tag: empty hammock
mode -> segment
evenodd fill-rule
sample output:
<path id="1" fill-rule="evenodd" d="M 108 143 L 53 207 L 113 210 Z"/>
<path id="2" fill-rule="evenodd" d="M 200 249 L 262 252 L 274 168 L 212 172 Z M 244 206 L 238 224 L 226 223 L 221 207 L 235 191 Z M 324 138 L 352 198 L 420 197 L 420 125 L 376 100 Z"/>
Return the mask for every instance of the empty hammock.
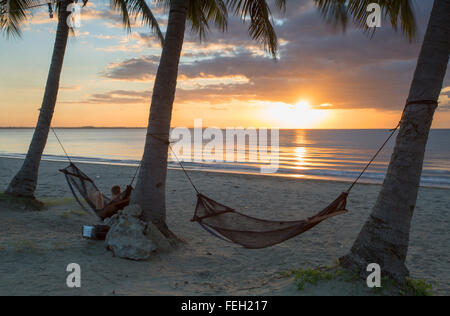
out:
<path id="1" fill-rule="evenodd" d="M 229 241 L 250 249 L 256 249 L 269 247 L 283 242 L 307 231 L 329 218 L 346 213 L 346 204 L 348 193 L 342 193 L 338 198 L 327 207 L 316 215 L 307 219 L 298 221 L 269 221 L 248 216 L 240 213 L 201 194 L 198 195 L 197 204 L 194 217 L 192 221 L 197 222 L 206 230 L 214 235 L 217 233 L 224 238 Z"/>

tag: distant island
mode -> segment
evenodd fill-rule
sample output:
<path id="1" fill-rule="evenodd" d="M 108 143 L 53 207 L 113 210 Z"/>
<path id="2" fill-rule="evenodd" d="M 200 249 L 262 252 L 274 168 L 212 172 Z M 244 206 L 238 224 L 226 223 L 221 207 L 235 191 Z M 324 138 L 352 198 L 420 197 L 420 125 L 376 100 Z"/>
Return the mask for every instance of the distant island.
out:
<path id="1" fill-rule="evenodd" d="M 86 126 L 82 126 L 80 127 L 54 127 L 54 129 L 146 129 L 146 127 L 106 127 Z M 11 126 L 13 127 L 0 127 L 0 129 L 33 129 L 36 127 L 17 127 Z"/>

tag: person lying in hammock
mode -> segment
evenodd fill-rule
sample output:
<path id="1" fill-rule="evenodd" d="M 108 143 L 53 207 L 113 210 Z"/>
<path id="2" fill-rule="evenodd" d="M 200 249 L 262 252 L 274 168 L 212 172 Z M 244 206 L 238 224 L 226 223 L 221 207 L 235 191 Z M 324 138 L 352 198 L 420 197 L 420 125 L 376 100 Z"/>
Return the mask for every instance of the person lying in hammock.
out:
<path id="1" fill-rule="evenodd" d="M 112 197 L 110 202 L 103 207 L 99 214 L 100 218 L 104 220 L 113 216 L 129 204 L 129 202 L 131 191 L 131 187 L 124 192 L 123 193 L 120 186 L 116 185 L 111 188 Z"/>
<path id="2" fill-rule="evenodd" d="M 122 194 L 122 190 L 120 186 L 114 185 L 111 189 L 112 199 L 105 205 L 104 198 L 102 192 L 97 190 L 93 189 L 89 192 L 89 199 L 94 205 L 96 209 L 97 214 L 103 219 L 114 216 L 113 208 L 109 206 L 121 200 Z"/>

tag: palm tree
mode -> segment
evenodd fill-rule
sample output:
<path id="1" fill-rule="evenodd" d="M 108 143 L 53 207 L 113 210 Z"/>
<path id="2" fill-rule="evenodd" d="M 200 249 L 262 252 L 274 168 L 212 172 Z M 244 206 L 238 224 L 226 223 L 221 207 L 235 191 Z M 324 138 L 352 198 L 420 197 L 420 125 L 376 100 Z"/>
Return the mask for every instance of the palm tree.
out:
<path id="1" fill-rule="evenodd" d="M 227 12 L 229 7 L 236 14 L 241 15 L 242 19 L 250 18 L 249 32 L 252 38 L 263 44 L 266 49 L 275 56 L 277 49 L 277 39 L 272 23 L 270 10 L 266 1 L 254 0 L 229 0 L 225 1 L 219 0 L 176 0 L 162 1 L 169 7 L 169 16 L 164 46 L 154 85 L 146 140 L 143 158 L 135 190 L 132 197 L 133 203 L 139 204 L 143 210 L 144 219 L 155 224 L 167 238 L 175 238 L 166 225 L 166 204 L 165 195 L 169 138 L 173 105 L 175 97 L 179 64 L 187 21 L 191 22 L 192 30 L 202 37 L 209 28 L 209 23 L 213 22 L 215 26 L 224 31 L 227 26 Z M 275 0 L 277 7 L 281 9 L 285 7 L 285 0 Z"/>
<path id="2" fill-rule="evenodd" d="M 405 263 L 408 249 L 411 220 L 414 212 L 421 176 L 425 151 L 434 113 L 438 105 L 437 101 L 441 92 L 450 54 L 450 0 L 435 0 L 431 14 L 404 112 L 401 120 L 400 129 L 384 182 L 375 205 L 369 217 L 358 236 L 350 252 L 340 260 L 342 265 L 355 270 L 364 275 L 368 264 L 377 263 L 381 266 L 382 272 L 400 283 L 404 283 L 409 273 Z M 412 20 L 413 14 L 408 12 L 411 5 L 408 1 L 379 1 L 395 26 L 399 18 L 402 24 L 402 30 L 411 38 L 414 34 Z M 349 1 L 347 8 L 343 1 L 316 1 L 324 14 L 341 12 L 335 16 L 340 17 L 340 22 L 344 21 L 347 13 L 352 14 L 359 23 L 365 23 L 365 17 L 356 6 L 356 2 L 361 6 L 368 4 L 364 1 Z"/>
<path id="3" fill-rule="evenodd" d="M 70 0 L 64 0 L 59 3 L 59 10 L 58 23 L 52 59 L 39 117 L 33 137 L 26 157 L 21 169 L 12 180 L 7 188 L 6 193 L 17 196 L 30 198 L 34 198 L 34 193 L 37 183 L 39 165 L 41 158 L 47 139 L 55 106 L 59 87 L 60 76 L 62 69 L 63 63 L 69 32 L 69 27 L 66 21 L 70 13 L 67 9 Z M 21 12 L 23 19 L 27 18 L 25 12 Z M 14 29 L 19 31 L 19 25 L 16 24 Z M 23 11 L 27 10 L 27 5 L 22 6 Z"/>
<path id="4" fill-rule="evenodd" d="M 52 59 L 45 89 L 44 96 L 39 116 L 30 146 L 23 164 L 19 171 L 12 180 L 7 188 L 6 193 L 11 195 L 33 199 L 37 184 L 39 168 L 42 156 L 47 140 L 56 103 L 59 89 L 60 78 L 70 29 L 68 25 L 67 20 L 71 12 L 68 11 L 68 6 L 74 0 L 60 0 L 58 3 L 58 23 Z M 136 17 L 140 14 L 144 24 L 149 25 L 163 43 L 163 37 L 156 20 L 144 0 L 111 0 L 112 7 L 121 13 L 125 27 L 130 30 L 130 20 L 132 16 Z M 6 4 L 14 3 L 14 7 L 6 8 L 6 18 L 2 18 L 2 27 L 8 34 L 12 33 L 20 36 L 20 23 L 26 20 L 27 16 L 26 11 L 36 5 L 36 1 L 30 2 L 32 0 L 3 0 Z M 87 0 L 83 2 L 86 6 Z"/>

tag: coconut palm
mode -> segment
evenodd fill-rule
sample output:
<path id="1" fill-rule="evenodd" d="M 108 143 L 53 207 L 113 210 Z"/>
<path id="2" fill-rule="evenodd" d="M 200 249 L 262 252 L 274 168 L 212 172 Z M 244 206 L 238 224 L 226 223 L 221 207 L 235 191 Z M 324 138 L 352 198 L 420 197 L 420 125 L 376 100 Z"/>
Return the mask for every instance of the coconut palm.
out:
<path id="1" fill-rule="evenodd" d="M 23 164 L 21 168 L 10 183 L 6 191 L 7 194 L 34 199 L 34 195 L 37 184 L 39 167 L 48 136 L 57 99 L 59 88 L 60 78 L 70 29 L 68 25 L 67 20 L 71 12 L 68 11 L 68 7 L 72 0 L 61 0 L 57 2 L 58 12 L 58 22 L 55 43 L 51 63 L 39 116 L 30 146 Z M 131 18 L 141 16 L 143 23 L 149 25 L 163 43 L 163 37 L 157 22 L 150 9 L 144 0 L 111 0 L 112 7 L 120 12 L 122 16 L 124 25 L 129 31 L 131 26 Z M 6 12 L 2 16 L 1 25 L 3 30 L 8 34 L 20 35 L 20 24 L 26 21 L 28 9 L 32 8 L 36 5 L 36 1 L 26 0 L 3 0 L 1 8 Z M 87 0 L 83 3 L 86 5 Z"/>
<path id="2" fill-rule="evenodd" d="M 211 22 L 223 32 L 227 26 L 227 12 L 229 8 L 243 19 L 250 18 L 249 32 L 252 38 L 258 41 L 271 53 L 275 55 L 277 51 L 277 40 L 271 18 L 271 13 L 267 1 L 251 0 L 173 0 L 167 1 L 161 0 L 169 9 L 169 15 L 164 47 L 154 85 L 147 135 L 142 163 L 132 201 L 142 207 L 145 220 L 153 222 L 166 237 L 175 237 L 166 226 L 166 203 L 165 196 L 169 138 L 173 106 L 177 82 L 178 69 L 187 21 L 191 24 L 192 31 L 203 37 Z M 277 7 L 281 9 L 285 7 L 285 0 L 275 0 Z"/>
<path id="3" fill-rule="evenodd" d="M 398 282 L 404 283 L 409 273 L 405 263 L 408 249 L 410 228 L 418 193 L 427 141 L 438 99 L 441 92 L 450 54 L 450 0 L 435 0 L 424 39 L 407 101 L 407 105 L 403 114 L 395 146 L 381 191 L 369 217 L 358 236 L 349 254 L 341 259 L 341 263 L 348 268 L 355 269 L 363 275 L 369 263 L 378 263 L 382 269 L 382 273 L 391 277 Z M 365 25 L 367 14 L 364 9 L 371 1 L 360 1 L 316 0 L 325 16 L 333 21 L 345 22 L 352 15 L 359 25 Z M 410 1 L 378 1 L 395 28 L 400 22 L 402 31 L 411 38 L 415 35 L 415 23 Z"/>
<path id="4" fill-rule="evenodd" d="M 20 170 L 8 186 L 6 193 L 14 195 L 33 198 L 35 189 L 37 184 L 38 171 L 41 158 L 47 139 L 58 93 L 59 83 L 69 32 L 69 27 L 66 21 L 70 13 L 66 10 L 70 2 L 67 0 L 59 2 L 59 9 L 58 24 L 53 54 L 43 100 L 38 121 L 36 127 L 26 158 Z M 27 17 L 28 3 L 25 2 L 15 1 L 19 6 L 21 10 L 15 11 L 9 9 L 7 21 L 5 24 L 7 32 L 13 32 L 20 35 L 20 22 L 25 21 Z M 13 19 L 15 15 L 19 16 L 17 20 Z"/>

